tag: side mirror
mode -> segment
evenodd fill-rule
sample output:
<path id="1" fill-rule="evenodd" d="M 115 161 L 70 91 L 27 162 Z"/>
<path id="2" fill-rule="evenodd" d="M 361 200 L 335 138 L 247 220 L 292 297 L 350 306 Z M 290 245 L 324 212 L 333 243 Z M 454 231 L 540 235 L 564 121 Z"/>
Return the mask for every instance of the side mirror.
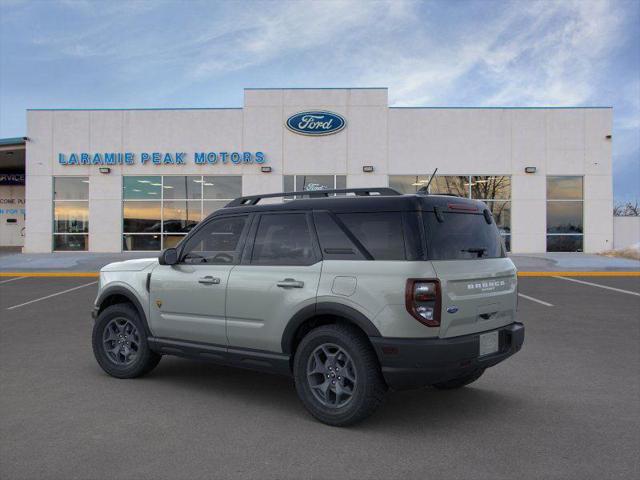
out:
<path id="1" fill-rule="evenodd" d="M 174 265 L 178 263 L 178 254 L 176 248 L 167 248 L 160 254 L 159 259 L 159 263 L 162 265 Z"/>

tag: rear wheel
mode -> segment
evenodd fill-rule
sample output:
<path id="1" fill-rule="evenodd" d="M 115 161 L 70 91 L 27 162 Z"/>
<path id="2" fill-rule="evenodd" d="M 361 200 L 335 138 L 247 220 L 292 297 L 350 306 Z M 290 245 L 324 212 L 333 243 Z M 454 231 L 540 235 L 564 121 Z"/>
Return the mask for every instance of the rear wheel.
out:
<path id="1" fill-rule="evenodd" d="M 303 404 L 313 416 L 324 423 L 335 426 L 347 426 L 360 421 L 371 415 L 382 403 L 386 389 L 376 356 L 363 333 L 354 327 L 342 325 L 326 325 L 314 329 L 305 336 L 297 349 L 294 360 L 294 375 L 297 392 Z"/>
<path id="2" fill-rule="evenodd" d="M 116 304 L 108 307 L 100 313 L 94 325 L 92 339 L 94 355 L 98 363 L 106 373 L 118 378 L 134 378 L 145 374 L 152 370 L 161 359 L 160 355 L 150 350 L 147 340 L 143 324 L 135 308 L 128 304 Z"/>
<path id="3" fill-rule="evenodd" d="M 433 387 L 443 390 L 456 389 L 465 386 L 474 382 L 480 378 L 484 372 L 484 368 L 473 372 L 469 374 L 444 382 L 433 384 Z"/>

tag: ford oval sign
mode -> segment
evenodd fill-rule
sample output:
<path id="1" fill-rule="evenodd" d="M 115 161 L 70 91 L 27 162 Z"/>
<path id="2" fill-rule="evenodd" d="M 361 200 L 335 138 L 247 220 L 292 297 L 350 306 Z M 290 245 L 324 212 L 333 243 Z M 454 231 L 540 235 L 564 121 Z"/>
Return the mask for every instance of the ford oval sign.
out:
<path id="1" fill-rule="evenodd" d="M 288 129 L 296 133 L 304 135 L 315 136 L 328 135 L 336 133 L 342 130 L 346 126 L 346 122 L 344 118 L 338 114 L 326 111 L 308 111 L 294 114 L 288 118 L 286 125 Z"/>

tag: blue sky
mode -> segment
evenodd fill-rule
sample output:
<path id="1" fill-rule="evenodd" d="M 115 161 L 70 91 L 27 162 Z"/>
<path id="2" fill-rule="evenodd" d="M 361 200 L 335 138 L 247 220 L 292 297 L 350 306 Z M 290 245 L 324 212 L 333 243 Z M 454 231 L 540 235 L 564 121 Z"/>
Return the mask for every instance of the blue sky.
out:
<path id="1" fill-rule="evenodd" d="M 304 87 L 389 86 L 390 103 L 396 106 L 576 106 L 595 105 L 614 106 L 614 191 L 617 200 L 640 200 L 640 1 L 431 1 L 354 2 L 350 1 L 303 2 L 123 1 L 40 1 L 0 0 L 0 137 L 24 136 L 26 108 L 93 108 L 241 106 L 244 87 Z"/>

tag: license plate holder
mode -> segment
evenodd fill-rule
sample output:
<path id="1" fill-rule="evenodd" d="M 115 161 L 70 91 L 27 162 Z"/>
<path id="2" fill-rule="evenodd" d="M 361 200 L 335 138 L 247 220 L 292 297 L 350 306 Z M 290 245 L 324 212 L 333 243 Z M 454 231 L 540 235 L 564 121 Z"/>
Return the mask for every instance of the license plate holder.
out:
<path id="1" fill-rule="evenodd" d="M 486 356 L 498 352 L 499 348 L 499 333 L 498 330 L 480 334 L 479 339 L 479 357 Z"/>

